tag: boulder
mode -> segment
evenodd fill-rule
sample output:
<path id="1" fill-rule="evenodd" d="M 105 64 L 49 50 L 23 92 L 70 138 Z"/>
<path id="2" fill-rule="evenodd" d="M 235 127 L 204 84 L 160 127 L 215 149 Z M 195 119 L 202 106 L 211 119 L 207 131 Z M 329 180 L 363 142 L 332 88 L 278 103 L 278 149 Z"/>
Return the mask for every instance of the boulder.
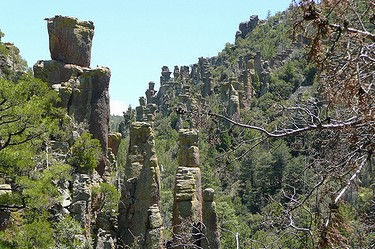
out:
<path id="1" fill-rule="evenodd" d="M 51 56 L 52 59 L 58 61 L 68 64 L 73 64 L 85 67 L 90 67 L 91 53 L 92 41 L 94 33 L 94 24 L 90 21 L 79 21 L 78 19 L 71 17 L 58 15 L 52 18 L 47 18 L 46 17 L 49 37 L 49 44 Z"/>
<path id="2" fill-rule="evenodd" d="M 120 133 L 110 133 L 108 136 L 108 146 L 112 151 L 114 155 L 117 155 L 119 147 L 121 142 L 122 134 Z"/>

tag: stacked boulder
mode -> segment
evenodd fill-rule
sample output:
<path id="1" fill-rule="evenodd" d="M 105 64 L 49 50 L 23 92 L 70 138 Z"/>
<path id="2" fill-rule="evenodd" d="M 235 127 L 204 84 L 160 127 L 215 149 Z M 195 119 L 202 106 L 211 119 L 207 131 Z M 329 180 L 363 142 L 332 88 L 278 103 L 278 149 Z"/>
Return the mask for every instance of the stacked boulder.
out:
<path id="1" fill-rule="evenodd" d="M 81 226 L 85 229 L 85 234 L 78 236 L 82 243 L 91 241 L 91 232 L 100 231 L 96 237 L 96 248 L 104 248 L 104 244 L 98 241 L 112 241 L 110 246 L 105 248 L 114 248 L 114 240 L 113 231 L 100 229 L 94 216 L 92 190 L 93 186 L 98 185 L 104 179 L 106 167 L 110 165 L 107 152 L 110 109 L 109 100 L 109 85 L 111 73 L 107 67 L 90 68 L 92 40 L 94 33 L 94 24 L 89 21 L 80 21 L 76 18 L 64 16 L 56 16 L 52 18 L 46 18 L 48 28 L 50 51 L 52 60 L 40 60 L 33 67 L 35 77 L 44 81 L 59 94 L 61 101 L 58 106 L 66 109 L 73 122 L 72 138 L 78 138 L 80 127 L 87 127 L 93 137 L 99 140 L 101 144 L 102 154 L 97 170 L 100 175 L 95 172 L 91 173 L 73 173 L 71 183 L 64 183 L 64 186 L 59 186 L 59 191 L 65 192 L 60 213 L 64 215 L 68 213 L 77 220 L 81 222 Z M 68 154 L 68 147 L 64 150 Z M 114 149 L 119 148 L 114 145 Z"/>
<path id="2" fill-rule="evenodd" d="M 108 142 L 108 134 L 110 110 L 109 99 L 109 85 L 111 73 L 108 67 L 99 67 L 95 69 L 90 69 L 92 39 L 94 34 L 94 26 L 92 22 L 88 21 L 80 21 L 72 17 L 60 16 L 56 16 L 52 18 L 47 18 L 48 24 L 50 51 L 52 60 L 41 60 L 36 63 L 33 68 L 35 77 L 47 82 L 50 86 L 58 92 L 61 99 L 60 106 L 66 108 L 69 114 L 78 123 L 86 123 L 94 138 L 100 140 L 103 153 L 101 162 L 97 169 L 99 174 L 103 175 L 105 170 Z"/>
<path id="3" fill-rule="evenodd" d="M 189 130 L 181 129 L 179 135 L 179 165 L 177 169 L 175 181 L 174 195 L 173 222 L 174 244 L 177 248 L 184 248 L 180 245 L 190 244 L 192 246 L 200 246 L 201 242 L 202 210 L 201 172 L 200 170 L 199 163 L 198 132 L 195 130 Z"/>
<path id="4" fill-rule="evenodd" d="M 179 132 L 179 165 L 176 173 L 174 193 L 173 220 L 173 233 L 174 237 L 173 244 L 173 248 L 186 248 L 186 246 L 190 248 L 220 248 L 219 234 L 218 230 L 215 204 L 213 201 L 213 189 L 205 190 L 202 198 L 201 177 L 201 171 L 199 165 L 198 130 L 181 129 Z"/>

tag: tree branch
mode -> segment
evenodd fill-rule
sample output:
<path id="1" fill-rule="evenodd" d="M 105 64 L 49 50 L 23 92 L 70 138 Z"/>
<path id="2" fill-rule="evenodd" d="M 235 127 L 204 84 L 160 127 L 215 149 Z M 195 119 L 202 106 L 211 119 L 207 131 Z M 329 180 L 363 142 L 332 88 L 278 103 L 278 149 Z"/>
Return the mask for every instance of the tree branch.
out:
<path id="1" fill-rule="evenodd" d="M 328 124 L 322 124 L 320 123 L 316 124 L 312 124 L 305 127 L 294 129 L 290 129 L 276 130 L 272 132 L 267 131 L 266 129 L 262 127 L 245 124 L 235 121 L 223 115 L 212 113 L 208 113 L 209 116 L 211 116 L 223 119 L 229 122 L 234 125 L 244 128 L 256 130 L 266 134 L 267 136 L 276 138 L 289 136 L 291 135 L 295 135 L 306 132 L 316 130 L 328 130 L 341 129 L 347 127 L 356 126 L 354 125 L 360 124 L 360 120 L 356 117 L 353 117 L 345 121 Z"/>
<path id="2" fill-rule="evenodd" d="M 350 27 L 344 29 L 350 33 L 352 33 L 357 34 L 365 37 L 366 38 L 370 39 L 371 41 L 375 42 L 375 35 L 367 31 L 357 30 L 359 29 L 349 28 Z M 342 29 L 342 27 L 340 25 L 336 24 L 329 24 L 330 27 L 336 29 Z"/>

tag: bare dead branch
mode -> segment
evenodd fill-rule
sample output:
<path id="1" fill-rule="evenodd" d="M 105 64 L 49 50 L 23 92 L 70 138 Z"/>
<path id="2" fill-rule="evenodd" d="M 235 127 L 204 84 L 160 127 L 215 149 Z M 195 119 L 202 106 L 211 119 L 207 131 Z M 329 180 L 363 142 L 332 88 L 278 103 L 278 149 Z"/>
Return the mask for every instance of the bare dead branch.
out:
<path id="1" fill-rule="evenodd" d="M 305 132 L 317 130 L 333 130 L 345 128 L 355 126 L 361 123 L 357 117 L 352 117 L 347 120 L 343 121 L 337 121 L 336 123 L 324 124 L 319 123 L 317 124 L 312 124 L 301 128 L 295 129 L 290 129 L 276 130 L 272 132 L 267 131 L 265 128 L 246 124 L 235 121 L 223 115 L 212 113 L 208 113 L 208 115 L 226 120 L 228 122 L 236 126 L 244 128 L 256 130 L 266 134 L 267 136 L 277 138 L 300 134 Z"/>

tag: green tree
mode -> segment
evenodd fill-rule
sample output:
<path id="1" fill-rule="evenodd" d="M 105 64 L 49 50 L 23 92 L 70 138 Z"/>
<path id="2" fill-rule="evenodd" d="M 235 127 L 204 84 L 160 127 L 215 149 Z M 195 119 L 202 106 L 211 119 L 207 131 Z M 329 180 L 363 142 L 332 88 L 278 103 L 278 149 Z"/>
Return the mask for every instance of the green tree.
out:
<path id="1" fill-rule="evenodd" d="M 92 134 L 85 132 L 80 137 L 76 139 L 73 145 L 70 150 L 69 156 L 67 161 L 70 165 L 75 166 L 78 172 L 92 172 L 97 166 L 98 161 L 101 153 L 100 144 L 99 140 L 96 139 L 92 139 Z"/>

